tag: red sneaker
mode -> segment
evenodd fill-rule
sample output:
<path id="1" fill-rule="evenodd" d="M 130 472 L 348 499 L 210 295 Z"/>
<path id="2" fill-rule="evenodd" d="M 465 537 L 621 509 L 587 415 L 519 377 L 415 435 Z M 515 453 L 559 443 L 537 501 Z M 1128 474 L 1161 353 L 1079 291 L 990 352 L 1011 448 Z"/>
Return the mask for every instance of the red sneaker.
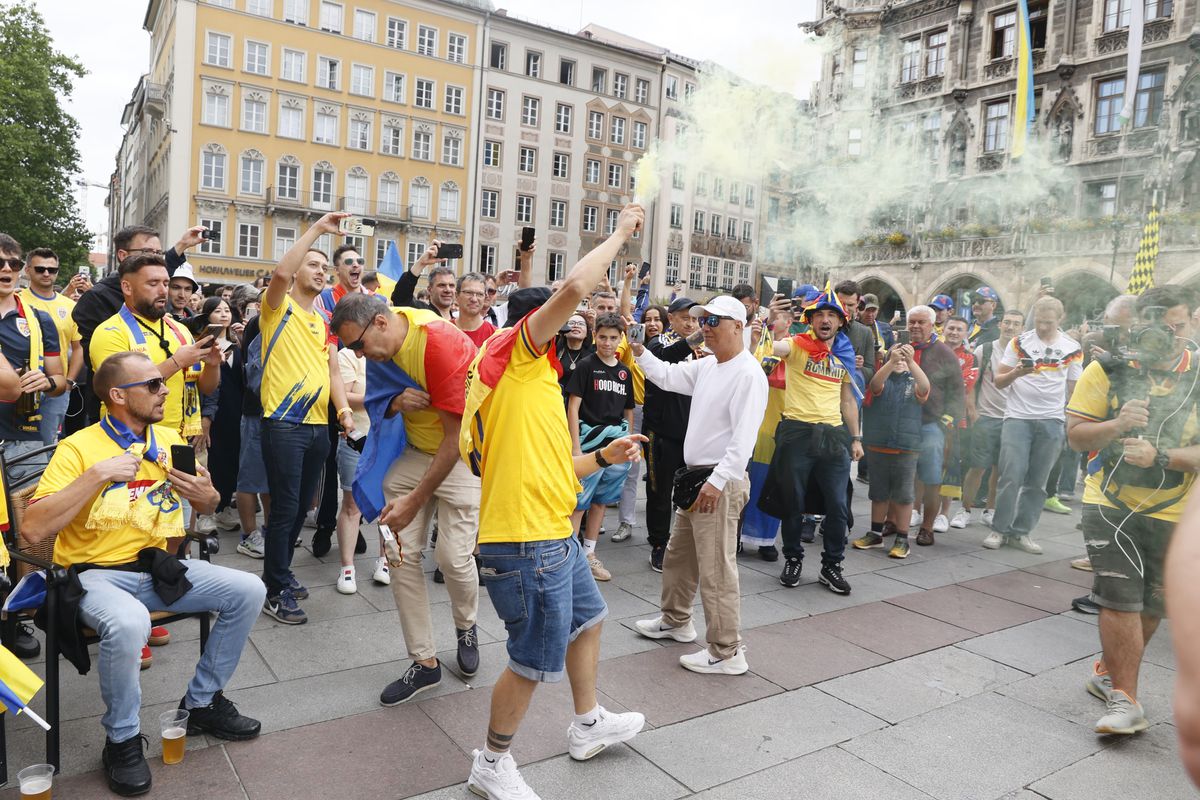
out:
<path id="1" fill-rule="evenodd" d="M 147 641 L 149 645 L 155 647 L 167 645 L 170 640 L 170 632 L 165 626 L 153 626 L 151 630 Z"/>
<path id="2" fill-rule="evenodd" d="M 153 660 L 153 656 L 149 647 L 150 646 L 143 646 L 141 654 L 141 670 L 148 669 L 151 665 Z"/>

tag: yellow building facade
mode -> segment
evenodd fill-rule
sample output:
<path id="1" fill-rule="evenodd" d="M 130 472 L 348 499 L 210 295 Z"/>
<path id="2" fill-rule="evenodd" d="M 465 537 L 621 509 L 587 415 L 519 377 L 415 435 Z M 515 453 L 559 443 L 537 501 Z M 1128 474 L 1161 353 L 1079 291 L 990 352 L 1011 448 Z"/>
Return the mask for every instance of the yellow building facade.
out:
<path id="1" fill-rule="evenodd" d="M 127 173 L 144 175 L 145 197 L 126 201 L 127 212 L 161 229 L 165 241 L 173 241 L 184 228 L 199 222 L 220 235 L 188 255 L 202 282 L 246 282 L 268 272 L 276 260 L 317 217 L 331 210 L 345 210 L 378 221 L 375 235 L 353 239 L 372 268 L 394 240 L 407 262 L 434 238 L 462 242 L 465 222 L 473 213 L 470 173 L 479 43 L 478 14 L 450 3 L 373 0 L 151 0 L 144 25 L 152 36 L 151 67 L 135 109 L 126 108 L 127 124 L 138 124 L 140 142 L 123 150 Z M 325 237 L 317 244 L 328 253 L 342 241 Z"/>

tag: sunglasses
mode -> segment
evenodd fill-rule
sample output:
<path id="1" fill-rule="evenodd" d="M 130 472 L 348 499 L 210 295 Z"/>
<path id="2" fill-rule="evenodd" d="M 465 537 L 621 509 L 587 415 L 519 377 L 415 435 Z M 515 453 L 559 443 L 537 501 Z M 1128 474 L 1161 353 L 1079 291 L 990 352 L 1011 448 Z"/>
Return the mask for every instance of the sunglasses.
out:
<path id="1" fill-rule="evenodd" d="M 0 258 L 0 268 L 6 266 L 14 270 L 18 270 L 24 266 L 24 260 L 14 257 L 12 258 Z"/>
<path id="2" fill-rule="evenodd" d="M 126 251 L 129 255 L 136 254 L 155 255 L 160 256 L 164 255 L 164 251 L 162 249 L 154 248 L 132 248 Z"/>
<path id="3" fill-rule="evenodd" d="M 346 258 L 341 261 L 343 266 L 355 266 L 353 265 L 364 266 L 366 265 L 365 259 L 361 258 Z"/>
<path id="4" fill-rule="evenodd" d="M 365 345 L 364 339 L 366 332 L 370 329 L 371 325 L 367 325 L 363 330 L 359 337 L 351 343 L 346 344 L 346 348 L 353 352 L 361 351 Z"/>
<path id="5" fill-rule="evenodd" d="M 143 386 L 152 394 L 156 394 L 160 392 L 164 386 L 166 380 L 161 377 L 157 377 L 146 380 L 128 383 L 119 385 L 114 388 L 126 389 Z"/>
<path id="6" fill-rule="evenodd" d="M 710 315 L 698 318 L 698 324 L 704 327 L 715 328 L 719 326 L 723 320 L 729 320 L 733 318 L 716 315 Z"/>
<path id="7" fill-rule="evenodd" d="M 42 266 L 38 265 L 31 268 L 38 274 L 43 274 L 56 275 L 59 271 L 59 267 Z"/>

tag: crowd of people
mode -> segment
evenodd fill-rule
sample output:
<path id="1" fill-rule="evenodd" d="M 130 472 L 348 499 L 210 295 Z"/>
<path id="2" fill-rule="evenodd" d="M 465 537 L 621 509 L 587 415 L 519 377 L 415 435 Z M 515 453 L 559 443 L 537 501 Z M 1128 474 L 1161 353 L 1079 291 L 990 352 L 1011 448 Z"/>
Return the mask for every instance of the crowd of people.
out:
<path id="1" fill-rule="evenodd" d="M 291 566 L 307 525 L 317 557 L 339 547 L 338 593 L 358 592 L 355 556 L 372 551 L 371 581 L 391 587 L 410 662 L 379 695 L 383 706 L 402 704 L 442 682 L 423 558 L 431 554 L 451 602 L 458 672 L 469 677 L 480 669 L 477 616 L 481 585 L 508 630 L 508 665 L 495 685 L 485 744 L 475 753 L 468 786 L 492 800 L 534 797 L 508 751 L 538 683 L 570 679 L 575 714 L 568 730 L 569 755 L 582 761 L 638 734 L 645 718 L 600 707 L 594 688 L 606 602 L 597 585 L 614 577 L 601 558 L 607 508 L 617 508 L 616 543 L 632 537 L 643 485 L 649 569 L 662 574 L 660 614 L 635 625 L 638 635 L 692 643 L 696 591 L 704 608 L 706 646 L 679 658 L 688 671 L 738 676 L 751 668 L 741 634 L 738 556 L 779 562 L 782 587 L 800 585 L 806 546 L 821 538 L 819 584 L 840 595 L 853 592 L 843 566 L 847 545 L 901 559 L 953 529 L 986 528 L 983 547 L 1043 552 L 1036 538 L 1041 513 L 1071 513 L 1080 472 L 1085 475 L 1080 526 L 1095 584 L 1076 608 L 1098 614 L 1102 652 L 1084 686 L 1105 704 L 1096 732 L 1133 733 L 1148 727 L 1136 688 L 1141 654 L 1164 613 L 1162 580 L 1166 550 L 1200 462 L 1197 432 L 1194 294 L 1172 285 L 1114 299 L 1101 322 L 1064 331 L 1064 305 L 1046 285 L 1029 310 L 1001 309 L 998 293 L 984 285 L 971 292 L 968 314 L 944 294 L 883 322 L 879 299 L 849 280 L 762 297 L 749 284 L 706 298 L 681 285 L 656 304 L 647 273 L 631 263 L 611 286 L 607 269 L 645 220 L 641 207 L 624 208 L 611 235 L 550 287 L 533 286 L 536 243 L 519 253 L 519 268 L 494 276 L 447 267 L 437 240 L 395 281 L 371 269 L 351 244 L 326 255 L 317 240 L 338 233 L 342 212 L 318 219 L 260 283 L 202 290 L 186 257 L 207 233 L 193 226 L 168 250 L 152 228 L 125 228 L 114 237 L 117 269 L 93 285 L 84 274 L 61 284 L 56 254 L 0 236 L 0 441 L 9 487 L 40 473 L 21 528 L 26 542 L 54 537 L 54 558 L 79 580 L 78 621 L 97 631 L 108 785 L 122 796 L 147 791 L 151 780 L 138 724 L 139 676 L 170 632 L 150 624 L 149 611 L 216 611 L 217 623 L 179 707 L 191 710 L 188 733 L 247 740 L 261 729 L 222 694 L 258 612 L 286 625 L 304 624 L 307 593 Z M 240 531 L 237 553 L 262 561 L 261 575 L 168 555 L 165 543 L 184 532 Z M 850 507 L 857 483 L 869 494 L 869 520 L 855 520 Z M 11 645 L 21 656 L 37 655 L 38 641 L 24 628 Z M 185 469 L 180 448 L 191 448 L 198 466 Z"/>

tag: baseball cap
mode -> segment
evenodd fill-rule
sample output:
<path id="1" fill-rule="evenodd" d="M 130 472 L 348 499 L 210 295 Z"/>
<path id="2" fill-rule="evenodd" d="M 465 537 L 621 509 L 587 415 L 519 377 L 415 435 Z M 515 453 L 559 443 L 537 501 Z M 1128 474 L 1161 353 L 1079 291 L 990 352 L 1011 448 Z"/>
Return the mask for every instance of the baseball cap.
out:
<path id="1" fill-rule="evenodd" d="M 948 295 L 944 294 L 937 295 L 930 301 L 929 306 L 936 310 L 952 310 L 955 306 L 953 299 Z"/>
<path id="2" fill-rule="evenodd" d="M 200 287 L 194 276 L 194 272 L 190 264 L 185 261 L 176 268 L 175 272 L 171 276 L 171 280 L 178 278 L 183 278 L 192 282 L 194 291 Z"/>
<path id="3" fill-rule="evenodd" d="M 690 312 L 693 317 L 702 317 L 710 315 L 714 315 L 745 323 L 747 319 L 747 309 L 740 301 L 728 295 L 720 295 L 711 299 L 708 303 L 703 305 L 697 304 L 691 307 Z"/>
<path id="4" fill-rule="evenodd" d="M 686 297 L 678 297 L 668 307 L 668 313 L 676 313 L 685 311 L 697 305 L 696 301 Z"/>
<path id="5" fill-rule="evenodd" d="M 972 301 L 986 301 L 999 302 L 999 296 L 991 287 L 985 286 L 979 286 L 972 294 Z"/>
<path id="6" fill-rule="evenodd" d="M 861 308 L 866 309 L 879 309 L 880 307 L 879 301 L 876 295 L 872 294 L 865 294 L 862 298 Z"/>
<path id="7" fill-rule="evenodd" d="M 542 306 L 551 297 L 551 290 L 547 287 L 529 287 L 516 290 L 510 295 L 507 304 L 507 312 L 506 327 L 511 327 L 516 325 L 531 312 Z"/>
<path id="8" fill-rule="evenodd" d="M 806 300 L 818 293 L 819 291 L 815 285 L 809 284 L 803 284 L 795 289 L 793 293 L 793 298 L 798 298 Z"/>

